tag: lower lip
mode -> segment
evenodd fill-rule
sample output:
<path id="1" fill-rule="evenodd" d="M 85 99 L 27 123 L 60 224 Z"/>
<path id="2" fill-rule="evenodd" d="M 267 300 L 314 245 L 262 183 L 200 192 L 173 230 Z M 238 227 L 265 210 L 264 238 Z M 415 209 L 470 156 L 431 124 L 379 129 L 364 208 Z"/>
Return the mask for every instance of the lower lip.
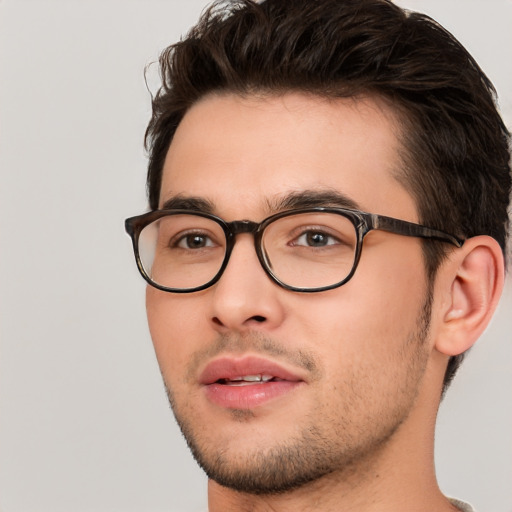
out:
<path id="1" fill-rule="evenodd" d="M 264 404 L 275 398 L 280 397 L 288 393 L 301 384 L 299 381 L 271 381 L 273 382 L 259 383 L 250 385 L 238 386 L 232 386 L 215 383 L 207 385 L 204 388 L 207 398 L 213 403 L 221 407 L 231 409 L 250 409 Z"/>

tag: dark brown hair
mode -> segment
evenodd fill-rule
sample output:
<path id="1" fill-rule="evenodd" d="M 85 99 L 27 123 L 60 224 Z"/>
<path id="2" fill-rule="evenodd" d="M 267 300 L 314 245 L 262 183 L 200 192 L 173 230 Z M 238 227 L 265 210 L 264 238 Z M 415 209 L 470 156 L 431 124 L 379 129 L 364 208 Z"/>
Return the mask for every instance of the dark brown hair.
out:
<path id="1" fill-rule="evenodd" d="M 177 126 L 189 108 L 206 94 L 228 92 L 244 95 L 256 92 L 282 94 L 288 91 L 301 91 L 329 98 L 375 95 L 391 103 L 402 122 L 403 170 L 398 178 L 415 198 L 421 223 L 463 237 L 485 234 L 496 238 L 505 254 L 509 219 L 507 212 L 511 189 L 509 134 L 495 106 L 495 90 L 476 62 L 453 36 L 427 16 L 403 10 L 387 0 L 267 0 L 261 3 L 241 0 L 215 3 L 183 40 L 165 49 L 160 58 L 162 85 L 153 99 L 153 115 L 148 127 L 145 142 L 150 157 L 147 183 L 150 208 L 157 209 L 164 161 Z M 431 282 L 444 255 L 445 244 L 429 241 L 423 244 L 427 274 Z M 450 360 L 444 383 L 450 382 L 461 360 L 459 356 Z"/>

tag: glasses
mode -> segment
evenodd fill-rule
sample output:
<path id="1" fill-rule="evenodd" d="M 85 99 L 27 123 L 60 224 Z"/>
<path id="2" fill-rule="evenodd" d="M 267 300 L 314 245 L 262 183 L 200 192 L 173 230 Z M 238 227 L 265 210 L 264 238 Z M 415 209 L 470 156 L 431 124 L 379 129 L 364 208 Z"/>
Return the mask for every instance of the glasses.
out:
<path id="1" fill-rule="evenodd" d="M 226 267 L 239 234 L 248 233 L 253 234 L 255 248 L 260 264 L 271 279 L 280 286 L 286 289 L 299 292 L 320 292 L 338 287 L 346 283 L 354 274 L 360 259 L 364 237 L 372 230 L 381 230 L 401 235 L 442 241 L 460 248 L 465 241 L 441 231 L 405 221 L 375 214 L 340 208 L 317 207 L 283 212 L 271 216 L 259 223 L 246 220 L 229 222 L 208 213 L 185 210 L 158 210 L 126 219 L 125 227 L 132 240 L 137 266 L 144 279 L 151 285 L 163 291 L 178 293 L 189 293 L 206 289 L 218 281 Z"/>

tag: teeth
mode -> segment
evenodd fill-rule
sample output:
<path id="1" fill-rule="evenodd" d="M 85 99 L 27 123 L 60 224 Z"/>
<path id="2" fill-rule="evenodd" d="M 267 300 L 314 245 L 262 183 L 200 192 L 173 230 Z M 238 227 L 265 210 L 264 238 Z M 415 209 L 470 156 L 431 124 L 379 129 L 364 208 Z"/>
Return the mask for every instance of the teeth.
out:
<path id="1" fill-rule="evenodd" d="M 248 375 L 242 377 L 242 380 L 248 382 L 257 382 L 261 381 L 261 375 Z"/>
<path id="2" fill-rule="evenodd" d="M 249 375 L 233 377 L 228 379 L 223 379 L 224 382 L 228 384 L 232 383 L 235 384 L 241 384 L 246 382 L 248 383 L 267 382 L 275 378 L 271 375 L 263 374 L 259 374 L 257 375 Z"/>

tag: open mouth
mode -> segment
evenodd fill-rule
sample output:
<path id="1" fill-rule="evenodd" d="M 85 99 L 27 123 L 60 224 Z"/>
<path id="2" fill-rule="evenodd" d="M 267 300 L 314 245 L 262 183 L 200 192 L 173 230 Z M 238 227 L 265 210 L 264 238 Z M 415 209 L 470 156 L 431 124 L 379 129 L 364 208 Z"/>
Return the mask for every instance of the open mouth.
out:
<path id="1" fill-rule="evenodd" d="M 244 386 L 272 382 L 284 381 L 285 380 L 271 375 L 261 374 L 257 375 L 250 375 L 228 378 L 222 378 L 217 380 L 216 383 L 224 385 L 235 386 Z"/>
<path id="2" fill-rule="evenodd" d="M 199 381 L 208 400 L 212 403 L 225 409 L 252 409 L 283 396 L 305 384 L 301 370 L 295 367 L 290 369 L 283 365 L 269 359 L 256 356 L 248 356 L 238 357 L 226 356 L 211 361 L 200 374 Z"/>

